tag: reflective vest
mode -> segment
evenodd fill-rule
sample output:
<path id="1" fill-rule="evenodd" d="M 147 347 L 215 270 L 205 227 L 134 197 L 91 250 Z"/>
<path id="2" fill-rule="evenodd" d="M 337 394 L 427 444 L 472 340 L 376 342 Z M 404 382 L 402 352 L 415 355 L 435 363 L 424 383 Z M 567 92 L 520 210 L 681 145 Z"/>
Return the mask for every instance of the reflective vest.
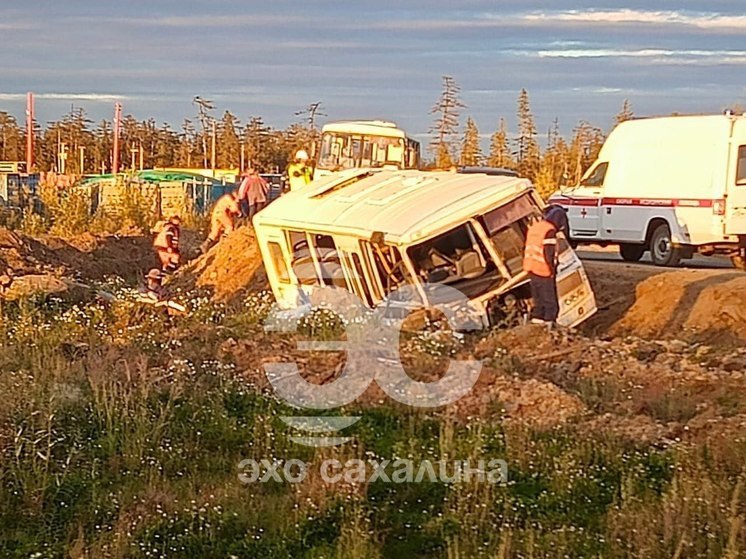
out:
<path id="1" fill-rule="evenodd" d="M 541 220 L 534 223 L 530 226 L 527 233 L 523 264 L 523 270 L 541 277 L 550 277 L 554 275 L 554 263 L 547 262 L 544 249 L 547 244 L 552 244 L 556 245 L 556 238 L 552 237 L 548 238 L 549 233 L 556 232 L 556 227 L 551 223 L 545 220 Z"/>
<path id="2" fill-rule="evenodd" d="M 289 185 L 291 191 L 304 186 L 311 182 L 312 178 L 312 168 L 303 163 L 299 163 L 293 162 L 288 166 L 287 170 Z"/>

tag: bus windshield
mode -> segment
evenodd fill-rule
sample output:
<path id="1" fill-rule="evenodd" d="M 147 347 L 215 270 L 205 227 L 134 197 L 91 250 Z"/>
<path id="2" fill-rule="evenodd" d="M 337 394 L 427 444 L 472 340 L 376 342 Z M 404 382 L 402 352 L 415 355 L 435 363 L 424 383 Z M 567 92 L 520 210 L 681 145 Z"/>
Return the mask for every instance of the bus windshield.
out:
<path id="1" fill-rule="evenodd" d="M 385 165 L 393 165 L 400 169 L 406 167 L 405 154 L 405 138 L 332 132 L 323 132 L 317 168 L 335 171 L 359 167 L 381 167 Z"/>

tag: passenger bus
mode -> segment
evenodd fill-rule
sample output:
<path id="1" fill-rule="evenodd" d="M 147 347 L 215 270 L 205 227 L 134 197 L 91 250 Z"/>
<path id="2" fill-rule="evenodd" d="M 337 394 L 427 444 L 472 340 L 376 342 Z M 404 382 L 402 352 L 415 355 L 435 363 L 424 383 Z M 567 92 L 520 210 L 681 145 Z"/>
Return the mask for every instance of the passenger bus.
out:
<path id="1" fill-rule="evenodd" d="M 400 286 L 411 286 L 425 305 L 434 302 L 427 285 L 442 284 L 456 289 L 468 299 L 481 327 L 495 326 L 515 311 L 525 312 L 530 302 L 528 278 L 521 265 L 528 226 L 542 215 L 543 202 L 528 179 L 508 176 L 408 170 L 350 169 L 316 180 L 307 187 L 287 194 L 258 213 L 253 222 L 271 288 L 281 309 L 298 308 L 332 294 L 343 299 L 345 290 L 353 294 L 370 309 L 385 305 L 389 311 L 412 309 L 391 297 Z M 581 262 L 565 240 L 561 238 L 558 272 L 559 324 L 574 327 L 596 312 L 596 301 Z"/>
<path id="2" fill-rule="evenodd" d="M 314 178 L 318 178 L 338 171 L 354 168 L 370 168 L 383 167 L 395 169 L 417 169 L 420 163 L 420 143 L 406 136 L 405 132 L 392 122 L 373 120 L 371 121 L 349 121 L 329 123 L 323 127 Z"/>

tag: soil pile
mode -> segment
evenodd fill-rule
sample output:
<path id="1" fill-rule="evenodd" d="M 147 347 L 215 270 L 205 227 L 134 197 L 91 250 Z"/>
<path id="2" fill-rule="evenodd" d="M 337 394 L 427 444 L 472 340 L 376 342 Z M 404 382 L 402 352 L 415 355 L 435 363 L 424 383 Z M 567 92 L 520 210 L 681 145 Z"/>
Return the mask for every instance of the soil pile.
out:
<path id="1" fill-rule="evenodd" d="M 97 236 L 86 234 L 70 239 L 63 239 L 51 236 L 31 237 L 0 227 L 0 272 L 4 298 L 25 297 L 34 293 L 60 294 L 72 288 L 77 289 L 82 287 L 79 282 L 102 280 L 111 276 L 119 276 L 134 283 L 149 268 L 156 264 L 152 251 L 150 238 L 145 236 L 125 236 L 115 235 Z"/>
<path id="2" fill-rule="evenodd" d="M 249 291 L 256 291 L 269 288 L 262 259 L 253 229 L 245 226 L 238 229 L 215 245 L 205 254 L 200 256 L 182 268 L 170 284 L 174 288 L 190 291 L 195 288 L 206 288 L 210 290 L 215 301 L 228 302 Z"/>
<path id="3" fill-rule="evenodd" d="M 634 303 L 610 329 L 612 335 L 631 333 L 638 336 L 668 339 L 684 336 L 691 339 L 708 340 L 723 336 L 737 340 L 746 340 L 746 275 L 740 272 L 703 270 L 684 270 L 657 274 L 637 284 Z"/>

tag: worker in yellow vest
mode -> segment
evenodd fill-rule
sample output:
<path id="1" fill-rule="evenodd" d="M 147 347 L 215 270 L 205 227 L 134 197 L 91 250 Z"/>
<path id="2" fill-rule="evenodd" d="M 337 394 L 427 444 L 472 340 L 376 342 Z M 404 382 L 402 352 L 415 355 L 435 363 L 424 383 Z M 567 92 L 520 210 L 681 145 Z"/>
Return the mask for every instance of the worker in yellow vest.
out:
<path id="1" fill-rule="evenodd" d="M 531 322 L 535 324 L 544 324 L 551 325 L 555 323 L 559 313 L 559 305 L 556 281 L 556 276 L 559 254 L 556 235 L 564 233 L 567 229 L 567 219 L 565 211 L 560 206 L 549 206 L 545 211 L 542 219 L 535 222 L 530 226 L 527 233 L 523 264 L 523 269 L 529 275 L 533 307 L 531 315 Z"/>
<path id="2" fill-rule="evenodd" d="M 296 152 L 294 160 L 289 164 L 287 168 L 288 183 L 291 191 L 304 187 L 312 181 L 314 172 L 313 166 L 309 164 L 309 158 L 307 152 L 301 149 Z"/>

